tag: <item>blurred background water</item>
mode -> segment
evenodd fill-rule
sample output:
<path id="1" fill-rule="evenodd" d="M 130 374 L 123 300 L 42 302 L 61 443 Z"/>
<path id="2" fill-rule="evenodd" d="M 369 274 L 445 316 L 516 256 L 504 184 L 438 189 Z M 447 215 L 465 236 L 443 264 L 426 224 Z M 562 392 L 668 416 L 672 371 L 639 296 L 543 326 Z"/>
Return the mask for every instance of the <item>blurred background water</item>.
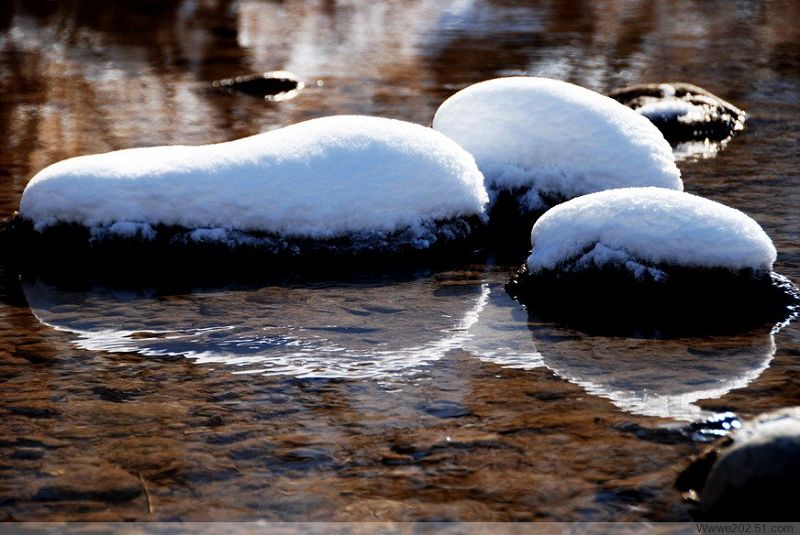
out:
<path id="1" fill-rule="evenodd" d="M 99 282 L 64 285 L 0 267 L 0 512 L 6 520 L 238 519 L 335 520 L 682 520 L 690 514 L 673 485 L 676 475 L 706 440 L 750 416 L 800 402 L 800 329 L 795 323 L 775 333 L 770 326 L 736 335 L 663 340 L 591 336 L 563 325 L 534 323 L 502 288 L 522 258 L 392 276 L 371 273 L 352 280 L 271 280 L 190 288 L 121 288 Z M 749 112 L 745 130 L 718 153 L 680 161 L 686 189 L 741 209 L 762 224 L 780 252 L 775 270 L 800 282 L 800 4 L 795 2 L 639 0 L 511 2 L 503 0 L 405 1 L 142 0 L 131 2 L 9 0 L 0 5 L 0 212 L 11 215 L 29 178 L 46 165 L 68 157 L 135 146 L 209 143 L 230 140 L 316 117 L 345 113 L 372 114 L 429 124 L 439 103 L 472 82 L 505 75 L 547 75 L 604 92 L 633 82 L 685 81 L 701 85 Z M 294 99 L 276 102 L 222 93 L 211 86 L 214 79 L 277 69 L 295 72 L 307 85 Z"/>

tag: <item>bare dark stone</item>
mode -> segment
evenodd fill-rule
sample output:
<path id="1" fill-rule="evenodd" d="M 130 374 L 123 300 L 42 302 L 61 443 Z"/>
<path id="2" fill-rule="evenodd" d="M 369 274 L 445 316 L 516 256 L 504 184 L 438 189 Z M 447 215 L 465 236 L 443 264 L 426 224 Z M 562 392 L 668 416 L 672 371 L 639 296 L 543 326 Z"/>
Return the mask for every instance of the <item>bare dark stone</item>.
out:
<path id="1" fill-rule="evenodd" d="M 36 448 L 18 448 L 11 453 L 11 458 L 17 460 L 36 460 L 41 458 L 44 454 L 44 450 Z"/>
<path id="2" fill-rule="evenodd" d="M 688 83 L 652 83 L 634 85 L 614 90 L 609 93 L 610 97 L 637 111 L 646 105 L 671 100 L 682 101 L 702 109 L 704 117 L 687 117 L 673 112 L 647 116 L 671 144 L 706 139 L 713 141 L 724 141 L 743 129 L 746 116 L 744 111 L 706 90 Z"/>
<path id="3" fill-rule="evenodd" d="M 213 86 L 225 92 L 246 94 L 260 97 L 270 100 L 281 100 L 294 95 L 304 87 L 304 83 L 295 74 L 285 71 L 273 71 L 260 74 L 252 74 L 214 81 Z"/>
<path id="4" fill-rule="evenodd" d="M 420 404 L 419 409 L 432 416 L 439 418 L 459 418 L 473 415 L 472 411 L 467 408 L 458 402 L 446 400 L 437 400 L 426 403 Z"/>
<path id="5" fill-rule="evenodd" d="M 625 267 L 610 267 L 577 271 L 548 270 L 530 274 L 525 264 L 505 287 L 510 295 L 525 304 L 530 318 L 535 321 L 556 321 L 571 325 L 590 334 L 663 337 L 668 336 L 741 332 L 747 329 L 794 320 L 800 310 L 800 290 L 788 279 L 773 272 L 758 273 L 748 270 L 734 272 L 724 269 L 695 269 L 663 265 L 653 266 L 667 273 L 667 280 L 636 279 Z"/>
<path id="6" fill-rule="evenodd" d="M 106 282 L 128 284 L 132 281 L 156 285 L 163 283 L 172 285 L 217 283 L 229 280 L 243 281 L 269 273 L 287 273 L 303 275 L 349 273 L 359 269 L 392 271 L 451 265 L 470 256 L 483 228 L 483 222 L 479 215 L 429 222 L 424 241 L 408 228 L 393 232 L 364 232 L 333 239 L 287 238 L 267 233 L 235 231 L 231 242 L 191 240 L 191 229 L 159 225 L 154 227 L 155 236 L 152 240 L 140 237 L 92 236 L 88 228 L 75 224 L 56 224 L 41 232 L 35 231 L 31 222 L 16 215 L 0 223 L 0 258 L 20 273 L 34 273 L 55 282 L 76 283 L 89 277 L 101 277 Z M 187 273 L 191 273 L 192 281 L 186 280 Z"/>
<path id="7" fill-rule="evenodd" d="M 59 476 L 43 478 L 31 499 L 38 501 L 58 501 L 91 500 L 107 502 L 122 502 L 130 500 L 142 494 L 142 485 L 138 478 L 118 467 L 101 462 L 97 464 L 76 464 Z"/>
<path id="8" fill-rule="evenodd" d="M 698 509 L 694 512 L 699 519 L 718 521 L 792 521 L 797 519 L 797 505 L 800 501 L 800 491 L 796 483 L 800 478 L 800 409 L 794 407 L 765 414 L 743 425 L 733 436 L 724 438 L 693 461 L 677 478 L 676 487 L 695 496 L 699 495 Z"/>

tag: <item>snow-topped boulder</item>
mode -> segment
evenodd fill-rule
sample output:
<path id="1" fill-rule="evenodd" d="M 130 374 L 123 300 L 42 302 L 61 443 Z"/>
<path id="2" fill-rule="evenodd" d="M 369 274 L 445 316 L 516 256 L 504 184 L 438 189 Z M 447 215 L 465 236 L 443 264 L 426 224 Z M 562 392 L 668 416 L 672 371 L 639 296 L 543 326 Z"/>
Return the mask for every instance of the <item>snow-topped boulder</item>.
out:
<path id="1" fill-rule="evenodd" d="M 358 116 L 334 116 L 305 122 L 231 142 L 202 146 L 169 146 L 131 149 L 69 159 L 49 166 L 34 177 L 24 191 L 20 205 L 20 220 L 40 233 L 64 227 L 76 228 L 95 244 L 108 239 L 250 247 L 294 255 L 309 249 L 393 251 L 428 249 L 434 245 L 470 237 L 473 225 L 481 220 L 488 199 L 481 174 L 472 157 L 452 140 L 429 128 L 396 120 Z"/>
<path id="2" fill-rule="evenodd" d="M 590 194 L 568 201 L 546 212 L 534 225 L 531 234 L 532 251 L 522 271 L 511 286 L 515 294 L 541 303 L 545 294 L 552 294 L 567 312 L 579 300 L 584 313 L 597 306 L 615 312 L 601 317 L 613 322 L 621 315 L 639 319 L 651 315 L 661 319 L 699 319 L 695 326 L 701 328 L 721 315 L 738 315 L 744 320 L 757 316 L 773 321 L 784 320 L 795 312 L 798 303 L 797 290 L 788 280 L 771 272 L 777 254 L 771 240 L 755 221 L 740 211 L 691 194 L 659 188 L 624 188 Z"/>
<path id="3" fill-rule="evenodd" d="M 578 196 L 608 189 L 638 186 L 655 186 L 682 191 L 683 185 L 669 145 L 656 127 L 640 114 L 606 96 L 566 82 L 536 77 L 510 77 L 491 80 L 472 85 L 452 96 L 441 105 L 433 119 L 433 127 L 453 139 L 473 155 L 485 177 L 487 188 L 495 204 L 490 216 L 502 218 L 509 215 L 497 212 L 517 209 L 524 214 L 539 213 L 553 204 Z"/>

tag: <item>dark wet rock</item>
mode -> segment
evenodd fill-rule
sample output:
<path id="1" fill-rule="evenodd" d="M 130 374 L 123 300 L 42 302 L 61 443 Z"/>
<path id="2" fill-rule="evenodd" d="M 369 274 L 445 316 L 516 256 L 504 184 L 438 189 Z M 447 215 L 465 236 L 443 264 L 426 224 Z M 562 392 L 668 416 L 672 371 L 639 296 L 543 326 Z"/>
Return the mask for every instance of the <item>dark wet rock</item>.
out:
<path id="1" fill-rule="evenodd" d="M 121 502 L 130 500 L 142 494 L 142 485 L 140 479 L 120 468 L 105 462 L 97 462 L 96 460 L 83 463 L 76 462 L 67 468 L 56 468 L 51 471 L 51 476 L 43 478 L 36 482 L 37 488 L 32 499 L 39 501 L 95 500 L 113 502 Z"/>
<path id="2" fill-rule="evenodd" d="M 110 388 L 103 386 L 97 386 L 92 388 L 92 392 L 104 401 L 108 401 L 120 403 L 130 401 L 140 395 L 140 392 L 123 390 Z"/>
<path id="3" fill-rule="evenodd" d="M 320 469 L 334 464 L 335 460 L 332 456 L 320 449 L 307 447 L 305 448 L 296 448 L 280 453 L 270 462 L 273 469 L 280 472 L 287 471 L 302 471 Z"/>
<path id="4" fill-rule="evenodd" d="M 31 448 L 36 449 L 41 448 L 56 449 L 66 447 L 69 442 L 45 436 L 26 436 L 24 437 L 19 437 L 14 440 L 4 440 L 0 439 L 0 448 L 18 447 L 26 449 Z"/>
<path id="5" fill-rule="evenodd" d="M 444 400 L 434 400 L 434 401 L 423 403 L 419 405 L 419 409 L 434 417 L 441 418 L 459 418 L 469 416 L 473 414 L 469 409 L 460 403 L 454 401 Z"/>
<path id="6" fill-rule="evenodd" d="M 18 448 L 13 451 L 10 458 L 17 460 L 36 460 L 42 458 L 44 455 L 44 450 L 37 448 Z"/>
<path id="7" fill-rule="evenodd" d="M 609 96 L 644 115 L 661 131 L 670 143 L 705 140 L 718 141 L 726 140 L 743 129 L 746 116 L 745 112 L 703 88 L 687 83 L 649 83 L 629 86 L 611 91 Z"/>
<path id="8" fill-rule="evenodd" d="M 564 196 L 537 194 L 543 204 L 538 208 L 532 208 L 524 201 L 531 188 L 517 188 L 512 190 L 505 189 L 493 192 L 494 201 L 488 208 L 487 240 L 494 252 L 500 255 L 499 260 L 513 262 L 525 253 L 530 247 L 530 231 L 533 224 L 550 208 L 568 200 Z"/>
<path id="9" fill-rule="evenodd" d="M 694 499 L 699 495 L 697 516 L 705 520 L 768 520 L 773 521 L 797 519 L 797 505 L 800 501 L 800 488 L 797 484 L 800 479 L 800 408 L 794 407 L 766 414 L 744 424 L 734 435 L 723 439 L 692 462 L 678 477 L 676 487 Z"/>
<path id="10" fill-rule="evenodd" d="M 479 215 L 426 223 L 424 229 L 415 230 L 407 229 L 391 232 L 366 231 L 332 239 L 289 238 L 272 234 L 229 231 L 223 240 L 206 240 L 192 238 L 192 229 L 155 225 L 153 238 L 116 236 L 110 233 L 100 235 L 83 226 L 75 224 L 56 224 L 40 232 L 35 230 L 31 222 L 16 215 L 0 223 L 0 258 L 13 265 L 19 271 L 73 278 L 85 272 L 112 273 L 124 280 L 132 275 L 142 280 L 150 275 L 159 279 L 166 278 L 174 271 L 176 276 L 185 278 L 187 266 L 194 275 L 226 273 L 240 278 L 248 273 L 259 274 L 277 270 L 333 273 L 350 271 L 356 267 L 362 268 L 403 267 L 442 262 L 451 263 L 456 259 L 469 257 L 484 225 Z M 71 258 L 68 264 L 54 260 Z"/>
<path id="11" fill-rule="evenodd" d="M 268 100 L 284 100 L 292 97 L 304 88 L 304 84 L 295 74 L 285 71 L 272 71 L 261 74 L 251 74 L 213 81 L 213 86 L 228 93 L 239 93 L 262 97 Z"/>
<path id="12" fill-rule="evenodd" d="M 773 272 L 759 273 L 748 270 L 734 272 L 724 269 L 696 269 L 668 266 L 656 266 L 669 275 L 666 280 L 638 279 L 624 268 L 610 267 L 573 271 L 543 270 L 532 275 L 524 264 L 505 287 L 510 295 L 526 305 L 530 318 L 537 321 L 555 321 L 565 323 L 590 333 L 612 335 L 650 335 L 663 336 L 738 332 L 768 324 L 781 324 L 796 319 L 800 306 L 800 290 L 787 278 Z"/>
<path id="13" fill-rule="evenodd" d="M 690 440 L 696 442 L 710 442 L 728 434 L 734 429 L 740 426 L 738 418 L 732 413 L 724 413 L 715 415 L 703 420 L 694 421 L 686 425 L 656 426 L 657 427 L 644 426 L 635 422 L 625 422 L 614 426 L 620 431 L 632 434 L 642 440 L 660 444 L 680 444 Z"/>
<path id="14" fill-rule="evenodd" d="M 45 401 L 31 400 L 29 403 L 14 405 L 9 405 L 5 407 L 7 411 L 14 414 L 26 416 L 32 418 L 50 418 L 59 414 L 59 411 L 55 408 L 51 402 Z"/>

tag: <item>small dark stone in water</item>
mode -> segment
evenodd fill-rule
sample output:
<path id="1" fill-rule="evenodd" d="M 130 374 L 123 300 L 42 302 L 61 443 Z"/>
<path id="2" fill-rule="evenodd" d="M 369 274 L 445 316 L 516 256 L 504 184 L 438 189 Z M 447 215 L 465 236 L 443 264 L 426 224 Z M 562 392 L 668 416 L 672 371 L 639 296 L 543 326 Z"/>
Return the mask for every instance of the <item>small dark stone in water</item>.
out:
<path id="1" fill-rule="evenodd" d="M 127 402 L 141 394 L 140 393 L 110 388 L 102 386 L 96 386 L 92 388 L 92 392 L 103 400 L 118 403 Z"/>
<path id="2" fill-rule="evenodd" d="M 577 271 L 544 271 L 530 274 L 525 264 L 506 286 L 508 293 L 526 306 L 530 318 L 536 321 L 555 321 L 571 325 L 590 334 L 657 337 L 741 332 L 769 324 L 783 324 L 796 318 L 800 309 L 800 290 L 788 279 L 776 273 L 734 272 L 724 269 L 695 269 L 671 266 L 654 266 L 668 274 L 666 280 L 638 279 L 624 268 L 610 267 Z"/>
<path id="3" fill-rule="evenodd" d="M 260 74 L 252 74 L 214 81 L 213 86 L 229 93 L 242 93 L 260 97 L 270 100 L 284 100 L 293 96 L 304 87 L 304 83 L 294 74 L 286 71 L 273 71 Z"/>
<path id="4" fill-rule="evenodd" d="M 706 90 L 688 83 L 651 83 L 634 85 L 614 90 L 609 93 L 610 97 L 643 114 L 659 129 L 670 143 L 705 140 L 724 141 L 743 129 L 746 116 L 744 111 Z M 686 112 L 687 104 L 691 111 Z"/>
<path id="5" fill-rule="evenodd" d="M 44 454 L 44 450 L 37 448 L 18 448 L 13 451 L 10 458 L 17 460 L 36 460 L 42 458 Z"/>
<path id="6" fill-rule="evenodd" d="M 445 400 L 436 400 L 428 403 L 420 404 L 419 408 L 428 414 L 440 418 L 457 418 L 470 416 L 474 413 L 467 408 L 457 402 Z"/>

